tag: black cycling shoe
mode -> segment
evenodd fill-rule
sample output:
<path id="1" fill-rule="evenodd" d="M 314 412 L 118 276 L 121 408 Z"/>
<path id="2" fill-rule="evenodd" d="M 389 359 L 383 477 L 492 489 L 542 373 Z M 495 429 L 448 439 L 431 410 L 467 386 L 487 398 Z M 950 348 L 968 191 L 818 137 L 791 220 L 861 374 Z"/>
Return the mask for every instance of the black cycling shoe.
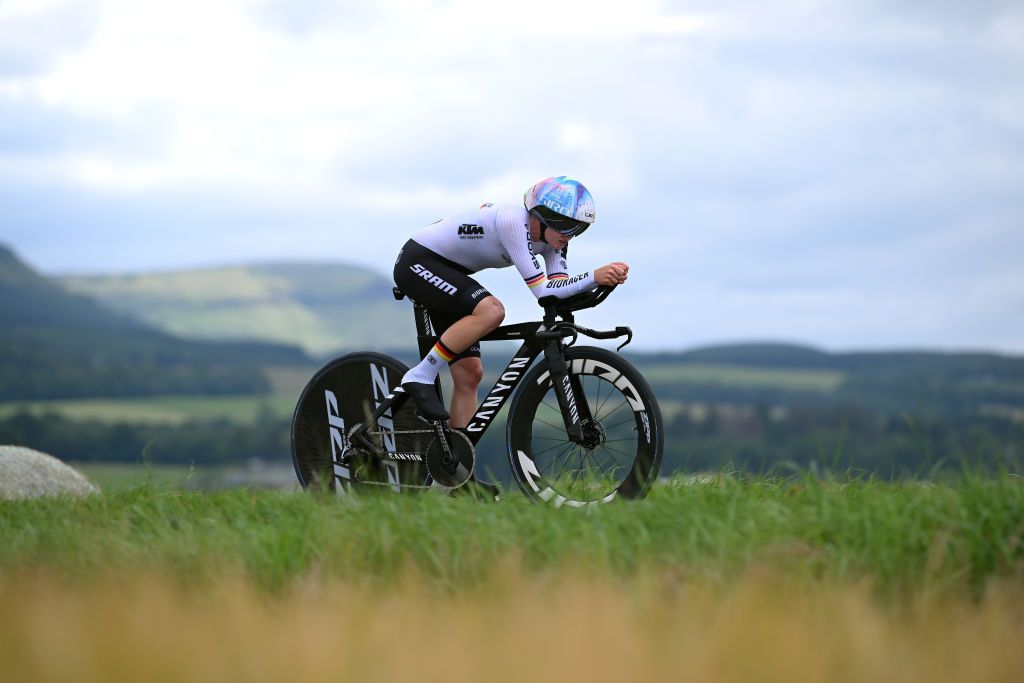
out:
<path id="1" fill-rule="evenodd" d="M 422 416 L 430 421 L 449 420 L 449 415 L 438 397 L 435 385 L 415 382 L 407 382 L 402 384 L 402 388 L 414 399 L 417 408 Z"/>

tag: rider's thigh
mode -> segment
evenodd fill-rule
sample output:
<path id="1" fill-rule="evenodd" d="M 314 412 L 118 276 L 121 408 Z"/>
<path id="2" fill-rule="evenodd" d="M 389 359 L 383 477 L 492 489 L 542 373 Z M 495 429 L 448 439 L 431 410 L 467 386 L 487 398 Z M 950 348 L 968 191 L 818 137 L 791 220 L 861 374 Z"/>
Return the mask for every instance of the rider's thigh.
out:
<path id="1" fill-rule="evenodd" d="M 450 365 L 450 369 L 454 384 L 458 387 L 463 387 L 471 389 L 477 388 L 483 379 L 484 371 L 482 362 L 479 357 L 464 357 L 455 361 Z"/>
<path id="2" fill-rule="evenodd" d="M 472 315 L 477 316 L 485 320 L 495 328 L 501 324 L 505 316 L 505 310 L 503 305 L 497 297 L 490 295 L 479 302 L 474 309 Z"/>

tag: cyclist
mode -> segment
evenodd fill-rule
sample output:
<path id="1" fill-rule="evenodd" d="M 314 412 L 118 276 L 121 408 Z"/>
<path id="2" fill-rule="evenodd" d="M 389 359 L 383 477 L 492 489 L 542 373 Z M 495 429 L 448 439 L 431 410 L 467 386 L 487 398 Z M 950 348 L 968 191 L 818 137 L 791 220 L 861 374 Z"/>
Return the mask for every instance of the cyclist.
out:
<path id="1" fill-rule="evenodd" d="M 423 417 L 434 420 L 447 420 L 452 428 L 466 428 L 477 407 L 477 390 L 484 374 L 478 340 L 501 325 L 505 312 L 502 303 L 470 275 L 484 269 L 514 266 L 537 299 L 549 295 L 564 298 L 599 285 L 619 285 L 627 280 L 629 265 L 618 261 L 570 278 L 566 258 L 568 243 L 594 223 L 596 217 L 592 195 L 583 184 L 564 175 L 541 180 L 525 192 L 523 206 L 483 204 L 477 209 L 442 219 L 416 232 L 399 253 L 394 270 L 394 281 L 410 298 L 428 308 L 438 341 L 428 355 L 401 379 L 402 388 L 413 397 Z M 454 384 L 450 417 L 439 399 L 433 385 L 443 364 L 449 364 Z M 537 256 L 544 258 L 543 269 Z"/>

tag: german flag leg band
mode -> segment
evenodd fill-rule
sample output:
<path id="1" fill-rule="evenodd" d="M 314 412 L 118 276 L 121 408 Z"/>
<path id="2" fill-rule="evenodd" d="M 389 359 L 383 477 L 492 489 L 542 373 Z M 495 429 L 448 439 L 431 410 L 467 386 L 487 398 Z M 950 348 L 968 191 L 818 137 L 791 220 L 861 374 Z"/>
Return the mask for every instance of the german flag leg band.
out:
<path id="1" fill-rule="evenodd" d="M 450 350 L 440 339 L 435 343 L 434 349 L 438 356 L 447 363 L 450 363 L 458 354 Z"/>

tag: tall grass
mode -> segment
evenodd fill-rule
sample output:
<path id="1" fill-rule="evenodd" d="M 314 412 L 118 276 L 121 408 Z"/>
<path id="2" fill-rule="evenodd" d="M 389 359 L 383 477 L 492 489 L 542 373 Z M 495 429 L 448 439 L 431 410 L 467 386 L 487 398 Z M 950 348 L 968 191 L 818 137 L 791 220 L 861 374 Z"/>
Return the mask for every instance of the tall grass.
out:
<path id="1" fill-rule="evenodd" d="M 616 579 L 556 573 L 542 580 L 513 571 L 496 575 L 466 593 L 442 594 L 413 579 L 369 589 L 340 580 L 305 582 L 283 600 L 266 600 L 267 594 L 243 580 L 215 581 L 200 595 L 155 576 L 137 576 L 129 580 L 90 580 L 75 586 L 43 577 L 23 577 L 0 585 L 0 656 L 5 681 L 143 681 L 477 681 L 779 681 L 901 683 L 959 681 L 1020 681 L 1024 675 L 1024 610 L 1020 585 L 994 585 L 976 603 L 929 598 L 898 609 L 873 599 L 862 586 L 821 583 L 798 587 L 764 573 L 746 574 L 725 591 L 697 585 L 667 591 L 659 580 L 635 580 L 627 589 Z"/>
<path id="2" fill-rule="evenodd" d="M 343 578 L 384 586 L 412 573 L 434 588 L 453 589 L 479 584 L 502 567 L 514 566 L 531 575 L 562 571 L 627 580 L 648 572 L 709 586 L 726 586 L 754 567 L 768 568 L 796 584 L 818 579 L 847 582 L 869 581 L 882 594 L 982 592 L 993 579 L 1020 579 L 1024 572 L 1024 482 L 1010 475 L 987 478 L 966 475 L 956 482 L 936 484 L 800 479 L 723 477 L 701 484 L 672 483 L 655 488 L 648 500 L 579 511 L 535 506 L 512 494 L 496 505 L 437 495 L 363 495 L 349 501 L 304 494 L 239 490 L 202 494 L 146 486 L 84 499 L 56 499 L 0 503 L 0 572 L 44 571 L 68 578 L 106 576 L 129 570 L 169 574 L 185 584 L 239 574 L 271 592 L 287 588 L 311 576 Z"/>

